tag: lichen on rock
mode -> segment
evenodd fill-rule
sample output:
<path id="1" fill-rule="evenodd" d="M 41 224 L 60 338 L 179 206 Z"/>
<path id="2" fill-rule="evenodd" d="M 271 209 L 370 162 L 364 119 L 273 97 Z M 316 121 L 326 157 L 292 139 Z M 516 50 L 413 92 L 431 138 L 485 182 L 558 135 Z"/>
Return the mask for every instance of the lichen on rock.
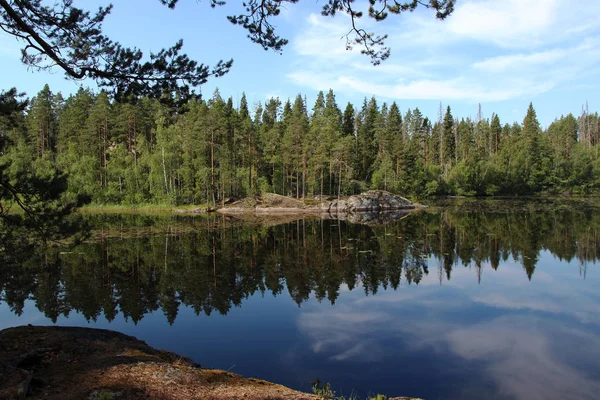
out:
<path id="1" fill-rule="evenodd" d="M 414 209 L 415 205 L 405 198 L 385 191 L 373 190 L 356 195 L 351 196 L 345 199 L 335 200 L 328 204 L 328 211 L 338 213 L 386 211 L 391 210 Z"/>

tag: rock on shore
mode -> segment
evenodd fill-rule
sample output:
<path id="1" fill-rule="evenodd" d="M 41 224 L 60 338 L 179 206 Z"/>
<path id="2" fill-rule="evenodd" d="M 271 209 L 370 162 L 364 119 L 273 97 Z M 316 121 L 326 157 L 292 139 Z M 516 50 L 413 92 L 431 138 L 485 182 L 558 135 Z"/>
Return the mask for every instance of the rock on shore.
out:
<path id="1" fill-rule="evenodd" d="M 346 213 L 365 212 L 373 212 L 414 209 L 415 205 L 405 198 L 385 191 L 374 190 L 351 196 L 345 199 L 335 200 L 326 204 L 328 212 Z"/>
<path id="2" fill-rule="evenodd" d="M 85 399 L 89 400 L 112 399 L 143 399 L 182 400 L 193 399 L 232 400 L 236 399 L 253 400 L 265 399 L 276 400 L 319 400 L 318 396 L 293 390 L 284 386 L 253 378 L 248 378 L 226 371 L 202 368 L 192 360 L 169 352 L 157 350 L 134 337 L 108 330 L 76 327 L 40 326 L 29 325 L 0 330 L 0 399 L 45 399 L 56 400 Z M 388 400 L 421 400 L 405 397 L 395 397 Z"/>
<path id="3" fill-rule="evenodd" d="M 337 214 L 367 212 L 410 210 L 420 207 L 401 196 L 384 191 L 374 190 L 345 198 L 322 202 L 316 202 L 308 200 L 301 200 L 274 194 L 263 194 L 240 200 L 228 206 L 221 208 L 217 211 L 224 214 L 240 214 L 249 213 L 272 214 Z"/>
<path id="4" fill-rule="evenodd" d="M 317 399 L 317 396 L 296 391 L 283 386 L 257 379 L 245 378 L 231 372 L 202 368 L 191 360 L 169 352 L 156 350 L 136 338 L 112 331 L 99 329 L 49 326 L 21 326 L 0 331 L 0 399 L 53 399 L 57 400 L 82 399 L 94 400 L 101 399 L 159 399 L 163 400 L 212 399 L 218 400 L 233 399 L 257 400 L 262 399 Z"/>

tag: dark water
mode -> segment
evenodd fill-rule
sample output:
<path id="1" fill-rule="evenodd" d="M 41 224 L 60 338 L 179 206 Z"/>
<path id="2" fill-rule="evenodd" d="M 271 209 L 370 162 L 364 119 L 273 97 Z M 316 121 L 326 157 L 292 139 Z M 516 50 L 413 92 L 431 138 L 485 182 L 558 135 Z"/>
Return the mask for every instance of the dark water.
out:
<path id="1" fill-rule="evenodd" d="M 221 217 L 193 218 L 134 216 L 93 217 L 93 240 L 73 248 L 55 248 L 16 256 L 0 268 L 0 329 L 26 323 L 89 326 L 116 330 L 138 337 L 153 346 L 189 356 L 206 367 L 219 368 L 309 391 L 313 380 L 329 381 L 338 394 L 377 394 L 416 396 L 428 399 L 600 399 L 600 271 L 595 261 L 600 257 L 600 209 L 585 204 L 575 207 L 535 202 L 477 203 L 433 209 L 382 225 L 353 224 L 346 221 L 303 219 L 282 223 L 245 223 Z"/>

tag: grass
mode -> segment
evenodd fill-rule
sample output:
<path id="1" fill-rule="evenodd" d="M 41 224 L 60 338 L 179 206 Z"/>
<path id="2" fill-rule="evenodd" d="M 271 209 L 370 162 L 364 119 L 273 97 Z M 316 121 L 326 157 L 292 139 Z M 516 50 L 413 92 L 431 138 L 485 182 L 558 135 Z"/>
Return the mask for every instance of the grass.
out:
<path id="1" fill-rule="evenodd" d="M 176 206 L 165 204 L 152 204 L 130 205 L 119 205 L 109 204 L 107 205 L 93 204 L 81 207 L 77 212 L 84 214 L 168 214 L 172 213 L 174 209 L 191 210 L 198 208 L 208 208 L 207 204 L 199 205 L 184 205 Z"/>
<path id="2" fill-rule="evenodd" d="M 323 400 L 359 400 L 358 394 L 351 393 L 348 397 L 341 395 L 337 396 L 335 391 L 331 387 L 330 383 L 321 384 L 320 380 L 318 379 L 314 382 L 312 382 L 312 389 L 313 393 Z M 366 400 L 387 400 L 387 396 L 382 394 L 378 394 L 374 397 L 368 396 Z"/>

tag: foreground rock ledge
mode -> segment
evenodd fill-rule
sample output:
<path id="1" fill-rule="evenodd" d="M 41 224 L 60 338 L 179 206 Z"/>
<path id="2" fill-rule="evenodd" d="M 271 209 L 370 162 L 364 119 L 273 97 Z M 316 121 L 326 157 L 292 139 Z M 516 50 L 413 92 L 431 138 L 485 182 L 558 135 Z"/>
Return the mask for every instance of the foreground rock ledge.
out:
<path id="1" fill-rule="evenodd" d="M 374 212 L 407 210 L 413 210 L 422 206 L 411 202 L 405 198 L 385 191 L 373 190 L 345 198 L 322 202 L 311 200 L 302 200 L 274 194 L 263 194 L 241 200 L 216 210 L 223 214 L 258 213 L 276 214 L 281 213 L 306 214 L 327 214 L 338 215 L 365 212 Z"/>
<path id="2" fill-rule="evenodd" d="M 171 353 L 154 349 L 133 337 L 112 331 L 86 328 L 21 326 L 0 331 L 0 399 L 34 398 L 52 399 L 193 399 L 317 399 L 312 395 L 299 392 L 283 386 L 256 379 L 250 379 L 225 371 L 202 368 L 191 360 Z"/>
<path id="3" fill-rule="evenodd" d="M 247 378 L 226 371 L 202 368 L 190 359 L 169 352 L 156 350 L 136 338 L 112 331 L 91 328 L 23 326 L 0 331 L 0 399 L 160 399 L 164 400 L 187 399 L 273 399 L 317 399 L 317 396 L 296 391 L 283 386 L 257 379 Z"/>

